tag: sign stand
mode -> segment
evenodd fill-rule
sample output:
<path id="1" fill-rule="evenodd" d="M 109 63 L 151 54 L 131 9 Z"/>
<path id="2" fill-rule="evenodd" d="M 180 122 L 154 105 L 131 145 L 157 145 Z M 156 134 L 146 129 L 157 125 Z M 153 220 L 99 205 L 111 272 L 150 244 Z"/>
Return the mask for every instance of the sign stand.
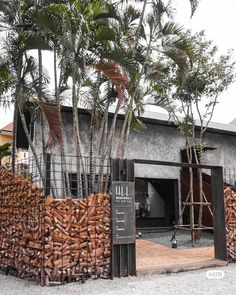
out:
<path id="1" fill-rule="evenodd" d="M 135 239 L 136 235 L 135 214 L 135 197 L 134 174 L 134 162 L 130 160 L 112 159 L 111 164 L 112 186 L 112 225 L 112 277 L 123 277 L 131 275 L 136 275 L 136 250 Z"/>

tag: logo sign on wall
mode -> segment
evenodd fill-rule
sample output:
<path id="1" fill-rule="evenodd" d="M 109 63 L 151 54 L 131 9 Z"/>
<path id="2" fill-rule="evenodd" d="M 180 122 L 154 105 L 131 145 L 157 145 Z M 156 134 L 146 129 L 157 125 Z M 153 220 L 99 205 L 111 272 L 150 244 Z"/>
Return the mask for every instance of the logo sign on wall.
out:
<path id="1" fill-rule="evenodd" d="M 124 244 L 135 243 L 135 230 L 136 232 L 135 223 L 135 191 L 134 182 L 117 181 L 113 181 L 112 184 L 112 232 L 113 244 Z"/>

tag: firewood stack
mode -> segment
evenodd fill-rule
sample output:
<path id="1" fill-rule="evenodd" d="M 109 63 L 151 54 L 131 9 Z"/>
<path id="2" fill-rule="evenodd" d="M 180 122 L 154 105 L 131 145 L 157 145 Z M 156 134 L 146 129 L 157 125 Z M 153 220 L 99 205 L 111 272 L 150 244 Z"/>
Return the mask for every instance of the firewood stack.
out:
<path id="1" fill-rule="evenodd" d="M 91 195 L 85 199 L 79 201 L 68 197 L 64 199 L 54 199 L 50 196 L 44 196 L 44 192 L 22 176 L 13 174 L 11 171 L 1 169 L 0 172 L 0 268 L 13 269 L 17 271 L 17 275 L 21 277 L 31 277 L 35 279 L 43 285 L 58 284 L 67 281 L 75 281 L 80 279 L 82 275 L 93 278 L 102 277 L 108 277 L 110 273 L 110 262 L 111 252 L 110 247 L 111 239 L 110 216 L 110 200 L 109 195 L 99 194 L 95 195 Z"/>
<path id="2" fill-rule="evenodd" d="M 227 249 L 228 256 L 230 260 L 235 261 L 236 261 L 236 191 L 229 187 L 227 187 L 224 191 L 225 206 L 226 226 Z"/>

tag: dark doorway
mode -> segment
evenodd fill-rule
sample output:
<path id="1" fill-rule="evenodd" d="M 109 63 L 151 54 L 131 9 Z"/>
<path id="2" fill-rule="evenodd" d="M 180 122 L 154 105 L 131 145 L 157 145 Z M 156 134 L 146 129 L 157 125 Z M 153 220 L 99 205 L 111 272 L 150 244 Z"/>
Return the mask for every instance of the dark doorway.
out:
<path id="1" fill-rule="evenodd" d="M 141 178 L 135 178 L 135 191 L 136 213 L 136 225 L 137 229 L 151 228 L 164 227 L 172 227 L 178 218 L 178 179 L 163 179 Z M 148 193 L 148 200 L 150 207 L 149 213 L 145 207 L 145 194 Z"/>

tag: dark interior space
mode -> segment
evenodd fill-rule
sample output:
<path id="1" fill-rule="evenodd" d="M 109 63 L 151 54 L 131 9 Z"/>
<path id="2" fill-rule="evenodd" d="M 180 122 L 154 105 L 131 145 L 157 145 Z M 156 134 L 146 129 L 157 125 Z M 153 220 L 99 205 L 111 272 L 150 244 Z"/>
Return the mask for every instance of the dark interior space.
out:
<path id="1" fill-rule="evenodd" d="M 16 145 L 17 149 L 23 149 L 28 150 L 29 146 L 29 144 L 23 128 L 23 125 L 20 117 L 19 114 L 17 120 L 16 139 Z M 24 110 L 24 114 L 27 127 L 29 132 L 30 132 L 31 138 L 33 141 L 33 123 L 31 123 L 31 115 L 29 111 L 28 110 Z"/>
<path id="2" fill-rule="evenodd" d="M 176 221 L 178 217 L 178 179 L 163 179 L 141 178 L 136 178 L 135 183 L 135 187 L 136 217 L 136 228 L 172 227 Z M 142 210 L 142 207 L 144 207 L 145 199 L 145 193 L 148 193 L 148 197 L 150 208 L 149 212 L 147 212 L 146 208 Z"/>

